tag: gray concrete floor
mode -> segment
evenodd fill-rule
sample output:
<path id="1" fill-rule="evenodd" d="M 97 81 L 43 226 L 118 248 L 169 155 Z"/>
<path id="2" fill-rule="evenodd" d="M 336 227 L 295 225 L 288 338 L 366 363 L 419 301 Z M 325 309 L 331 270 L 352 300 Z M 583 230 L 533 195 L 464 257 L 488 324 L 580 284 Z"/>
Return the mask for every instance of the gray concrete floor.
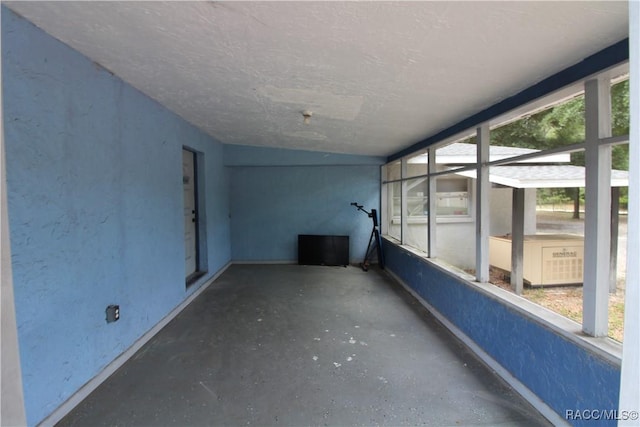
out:
<path id="1" fill-rule="evenodd" d="M 286 265 L 233 265 L 228 270 L 121 368 L 58 424 L 64 426 L 191 426 L 236 425 L 303 426 L 312 425 L 351 426 L 388 425 L 466 426 L 549 425 L 544 418 L 484 365 L 403 289 L 383 273 L 374 269 L 364 272 L 357 268 Z"/>

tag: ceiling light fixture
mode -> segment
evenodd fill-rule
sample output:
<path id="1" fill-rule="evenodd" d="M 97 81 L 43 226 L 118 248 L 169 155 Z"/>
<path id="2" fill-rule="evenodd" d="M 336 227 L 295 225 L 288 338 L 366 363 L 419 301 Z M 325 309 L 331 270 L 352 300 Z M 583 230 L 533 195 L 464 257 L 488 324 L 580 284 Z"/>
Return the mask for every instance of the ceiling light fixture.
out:
<path id="1" fill-rule="evenodd" d="M 310 119 L 312 115 L 312 112 L 308 110 L 306 110 L 302 112 L 303 118 L 303 123 L 307 125 L 310 124 Z"/>

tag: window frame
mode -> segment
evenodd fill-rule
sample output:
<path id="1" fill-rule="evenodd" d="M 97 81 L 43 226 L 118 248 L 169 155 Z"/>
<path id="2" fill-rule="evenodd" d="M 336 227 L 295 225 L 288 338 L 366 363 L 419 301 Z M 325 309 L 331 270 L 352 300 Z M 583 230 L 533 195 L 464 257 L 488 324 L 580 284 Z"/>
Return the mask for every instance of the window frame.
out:
<path id="1" fill-rule="evenodd" d="M 609 94 L 609 103 L 611 87 L 619 77 L 611 78 L 615 75 L 612 69 L 594 76 L 584 79 L 543 98 L 519 107 L 515 113 L 511 112 L 493 119 L 478 127 L 475 131 L 478 135 L 478 144 L 482 143 L 481 131 L 486 131 L 484 138 L 488 146 L 488 132 L 491 127 L 498 127 L 543 109 L 551 107 L 577 95 L 581 92 L 585 92 L 585 98 L 592 98 L 598 94 L 601 98 L 603 93 Z M 609 133 L 596 127 L 597 136 L 588 133 L 584 141 L 574 144 L 492 161 L 487 156 L 485 161 L 472 166 L 431 173 L 431 169 L 426 176 L 429 182 L 436 177 L 466 170 L 477 170 L 476 183 L 486 173 L 486 182 L 488 182 L 488 169 L 493 166 L 513 164 L 526 160 L 530 160 L 560 153 L 569 153 L 582 150 L 601 151 L 606 153 L 607 149 L 618 144 L 628 143 L 630 135 L 611 136 L 611 130 L 609 124 Z M 582 325 L 582 333 L 592 336 L 606 338 L 606 332 L 602 334 L 602 324 L 607 331 L 608 319 L 606 314 L 603 322 L 601 318 L 603 301 L 596 301 L 599 312 L 596 317 L 596 308 L 592 307 L 594 300 L 587 306 L 586 297 L 583 309 L 585 320 Z M 483 203 L 488 207 L 488 192 L 478 188 L 475 194 L 470 194 L 470 206 L 477 207 L 471 216 L 471 221 L 488 221 L 488 216 L 483 219 L 487 214 L 483 212 Z M 586 122 L 596 121 L 607 124 L 607 117 L 602 118 L 601 115 L 608 116 L 608 122 L 611 122 L 611 113 L 606 101 L 585 101 L 592 102 L 591 113 L 587 113 Z M 484 258 L 477 263 L 476 282 L 485 283 L 488 279 L 488 251 L 483 244 L 476 244 L 478 258 Z M 432 154 L 439 147 L 465 139 L 474 134 L 474 129 L 469 129 L 430 146 Z M 381 180 L 381 188 L 385 188 L 390 182 L 404 182 L 417 177 L 406 177 L 401 174 L 400 179 L 389 181 Z M 608 283 L 603 283 L 598 282 L 589 285 L 599 290 L 599 299 L 604 300 L 602 289 L 604 287 L 608 288 Z M 586 232 L 589 225 L 585 224 L 585 251 L 587 245 L 594 246 L 593 240 L 587 239 L 587 234 L 597 234 L 592 231 Z M 416 151 L 393 161 L 394 162 L 401 161 L 404 166 L 408 159 L 416 155 L 420 151 Z M 401 237 L 400 241 L 390 239 L 393 243 L 398 244 L 413 252 L 415 249 L 406 245 L 405 239 Z M 423 258 L 442 264 L 435 253 L 429 253 Z M 589 260 L 585 252 L 585 264 L 591 262 L 605 265 L 596 259 Z M 598 160 L 593 160 L 584 167 L 593 169 Z M 607 171 L 602 172 L 598 170 L 598 179 L 591 179 L 592 184 L 600 178 L 599 174 L 604 173 L 607 177 Z M 628 68 L 628 62 L 616 68 L 618 70 Z M 406 213 L 402 211 L 400 221 L 406 218 Z M 435 222 L 440 223 L 442 219 L 437 216 Z M 606 221 L 598 221 L 598 228 Z M 382 223 L 388 222 L 389 218 L 383 218 Z M 431 248 L 432 235 L 428 239 Z M 599 326 L 594 326 L 598 317 Z M 486 230 L 488 224 L 482 224 Z M 611 168 L 609 164 L 608 173 L 610 174 Z M 486 269 L 486 276 L 481 273 Z M 470 186 L 476 190 L 478 186 Z M 479 145 L 478 152 L 483 148 Z M 585 326 L 585 322 L 592 323 Z M 401 196 L 407 194 L 403 191 Z M 590 258 L 596 258 L 592 254 Z M 606 305 L 608 299 L 603 302 Z"/>

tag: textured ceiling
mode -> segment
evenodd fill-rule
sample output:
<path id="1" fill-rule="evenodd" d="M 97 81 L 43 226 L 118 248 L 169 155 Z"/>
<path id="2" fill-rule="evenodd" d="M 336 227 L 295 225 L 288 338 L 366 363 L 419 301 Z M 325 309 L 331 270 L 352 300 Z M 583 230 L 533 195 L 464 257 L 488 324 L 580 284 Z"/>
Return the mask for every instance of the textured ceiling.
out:
<path id="1" fill-rule="evenodd" d="M 421 140 L 628 36 L 627 3 L 610 1 L 458 2 L 79 2 L 2 2 L 36 25 L 98 63 L 223 143 L 267 146 L 370 155 L 388 155 Z M 313 112 L 309 124 L 304 124 L 302 112 L 306 110 Z"/>

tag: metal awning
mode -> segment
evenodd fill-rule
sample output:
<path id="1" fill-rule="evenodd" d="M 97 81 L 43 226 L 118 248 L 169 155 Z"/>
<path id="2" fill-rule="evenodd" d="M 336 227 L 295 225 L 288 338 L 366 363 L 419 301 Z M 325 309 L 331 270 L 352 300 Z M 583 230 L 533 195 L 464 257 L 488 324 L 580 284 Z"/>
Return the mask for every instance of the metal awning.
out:
<path id="1" fill-rule="evenodd" d="M 477 160 L 477 145 L 468 143 L 452 143 L 436 149 L 436 164 L 453 165 L 476 164 Z M 501 160 L 524 155 L 540 152 L 540 150 L 527 148 L 499 146 L 490 146 L 490 161 Z M 516 163 L 567 163 L 571 161 L 570 153 L 555 153 L 529 159 L 522 160 Z M 428 164 L 428 156 L 425 152 L 407 159 L 409 164 Z"/>
<path id="2" fill-rule="evenodd" d="M 489 168 L 489 180 L 493 183 L 515 188 L 560 188 L 585 187 L 585 168 L 581 166 L 565 165 L 522 165 L 520 166 L 495 166 Z M 628 171 L 612 170 L 611 187 L 628 187 L 629 183 Z M 476 179 L 476 170 L 469 171 L 457 172 L 456 174 Z"/>
<path id="3" fill-rule="evenodd" d="M 436 150 L 436 164 L 473 164 L 477 162 L 477 147 L 475 144 L 463 143 L 452 143 Z M 490 161 L 500 160 L 540 152 L 540 150 L 527 148 L 499 146 L 493 145 L 489 147 L 490 153 Z M 519 161 L 518 163 L 568 163 L 571 159 L 569 153 L 556 153 Z"/>

